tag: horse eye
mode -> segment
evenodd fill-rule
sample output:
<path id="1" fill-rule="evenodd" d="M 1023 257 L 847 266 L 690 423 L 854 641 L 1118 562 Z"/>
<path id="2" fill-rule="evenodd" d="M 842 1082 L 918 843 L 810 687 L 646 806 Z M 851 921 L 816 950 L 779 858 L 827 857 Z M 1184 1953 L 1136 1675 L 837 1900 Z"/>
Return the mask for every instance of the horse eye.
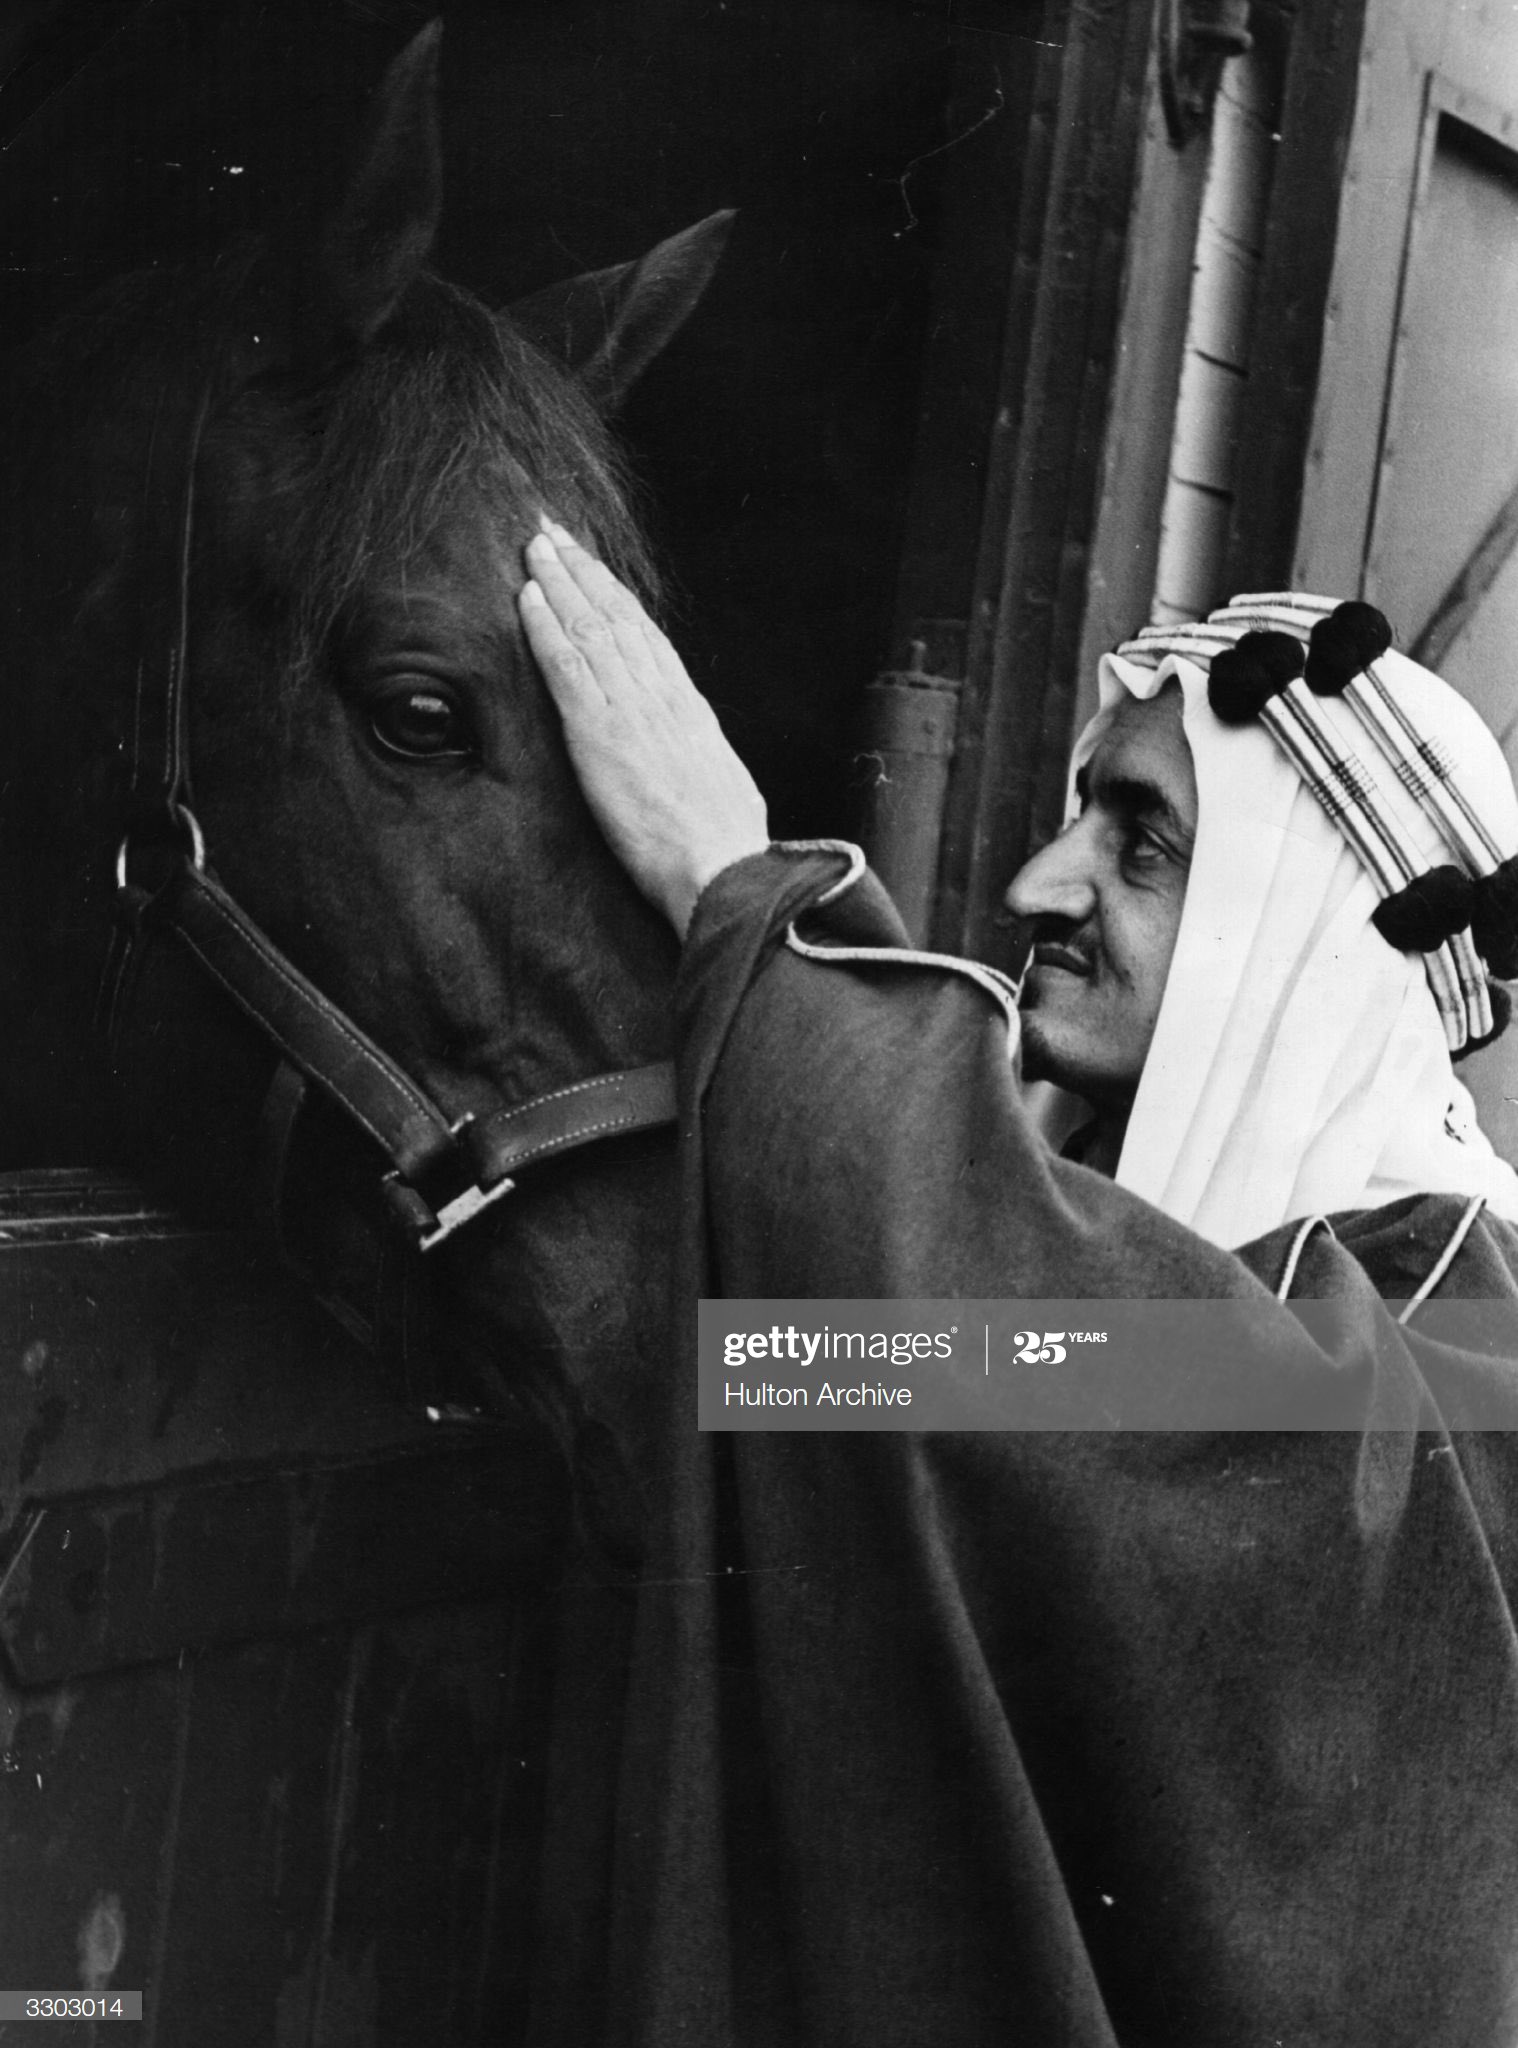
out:
<path id="1" fill-rule="evenodd" d="M 377 741 L 387 752 L 409 759 L 461 758 L 471 752 L 469 731 L 458 707 L 448 695 L 436 689 L 411 687 L 394 692 L 371 709 L 371 728 Z"/>

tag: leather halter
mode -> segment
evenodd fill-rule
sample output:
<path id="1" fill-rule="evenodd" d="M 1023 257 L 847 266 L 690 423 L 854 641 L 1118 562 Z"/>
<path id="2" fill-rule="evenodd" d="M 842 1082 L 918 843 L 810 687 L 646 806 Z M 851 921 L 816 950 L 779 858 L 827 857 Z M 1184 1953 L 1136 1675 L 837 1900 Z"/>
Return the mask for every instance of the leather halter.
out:
<path id="1" fill-rule="evenodd" d="M 170 937 L 258 1028 L 280 1055 L 263 1120 L 282 1156 L 310 1082 L 372 1140 L 388 1163 L 380 1183 L 390 1214 L 413 1249 L 429 1251 L 516 1187 L 516 1175 L 543 1159 L 608 1137 L 662 1127 L 676 1119 L 673 1066 L 663 1062 L 568 1083 L 531 1099 L 456 1120 L 285 957 L 216 880 L 192 806 L 186 703 L 190 582 L 197 462 L 216 379 L 207 375 L 186 429 L 164 431 L 162 402 L 149 449 L 141 533 L 142 611 L 136 695 L 130 812 L 117 863 L 118 930 L 107 969 L 102 1005 L 114 1047 L 141 980 L 143 958 L 162 937 Z M 169 846 L 167 875 L 155 858 L 151 885 L 132 878 L 132 867 Z M 167 555 L 174 565 L 172 580 L 152 576 L 151 564 Z"/>

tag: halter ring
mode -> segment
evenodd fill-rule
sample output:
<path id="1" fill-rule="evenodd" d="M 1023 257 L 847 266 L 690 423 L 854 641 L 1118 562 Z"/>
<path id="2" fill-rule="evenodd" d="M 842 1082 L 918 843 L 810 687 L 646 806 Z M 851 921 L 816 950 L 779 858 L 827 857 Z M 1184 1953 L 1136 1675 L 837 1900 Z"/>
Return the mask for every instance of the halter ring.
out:
<path id="1" fill-rule="evenodd" d="M 172 808 L 173 819 L 184 831 L 188 840 L 188 856 L 196 872 L 204 872 L 206 864 L 206 846 L 203 832 L 194 814 L 187 805 L 176 802 Z M 118 891 L 126 889 L 128 882 L 128 869 L 133 835 L 130 830 L 122 837 L 117 852 L 115 866 L 116 883 Z"/>

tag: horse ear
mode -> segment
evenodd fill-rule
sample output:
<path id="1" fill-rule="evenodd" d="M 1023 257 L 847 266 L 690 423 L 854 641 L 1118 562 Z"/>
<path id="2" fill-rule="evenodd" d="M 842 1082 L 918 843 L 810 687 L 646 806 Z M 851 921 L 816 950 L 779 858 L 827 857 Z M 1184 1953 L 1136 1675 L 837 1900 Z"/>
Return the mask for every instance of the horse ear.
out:
<path id="1" fill-rule="evenodd" d="M 319 350 L 362 347 L 381 329 L 426 260 L 435 237 L 442 201 L 442 167 L 436 105 L 440 20 L 434 18 L 391 62 L 371 103 L 356 162 L 338 205 L 322 226 L 308 262 L 302 313 L 316 322 L 315 344 Z"/>
<path id="2" fill-rule="evenodd" d="M 735 216 L 731 209 L 718 211 L 659 244 L 638 260 L 573 277 L 507 307 L 509 319 L 527 337 L 575 372 L 603 411 L 615 412 L 646 368 L 686 321 L 713 278 Z"/>

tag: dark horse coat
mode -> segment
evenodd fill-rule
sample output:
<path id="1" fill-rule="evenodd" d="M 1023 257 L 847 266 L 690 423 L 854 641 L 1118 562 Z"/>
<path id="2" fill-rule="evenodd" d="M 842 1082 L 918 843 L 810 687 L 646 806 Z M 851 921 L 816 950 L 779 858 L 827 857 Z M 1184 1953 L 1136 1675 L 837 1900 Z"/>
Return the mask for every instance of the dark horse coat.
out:
<path id="1" fill-rule="evenodd" d="M 1359 1406 L 1359 1429 L 1317 1434 L 697 1434 L 692 1361 L 673 1361 L 661 1421 L 655 1547 L 644 1570 L 619 1753 L 565 1779 L 617 1783 L 601 1900 L 560 1917 L 542 1963 L 540 2040 L 893 2048 L 1132 2048 L 1509 2043 L 1518 2027 L 1518 1652 L 1513 1627 L 1518 1438 L 1446 1428 L 1483 1365 L 1397 1328 L 1381 1302 L 1414 1293 L 1462 1208 L 1435 1196 L 1338 1219 L 1308 1247 L 1294 1291 L 1346 1304 L 1340 1353 L 1318 1350 L 1275 1293 L 1291 1232 L 1229 1254 L 1040 1144 L 1010 1083 L 1004 1021 L 977 987 L 950 972 L 812 962 L 780 944 L 787 924 L 840 879 L 836 853 L 792 848 L 729 869 L 703 897 L 685 952 L 680 991 L 688 1216 L 681 1285 L 728 1296 L 1258 1296 L 1264 1320 L 1259 1370 L 1340 1373 Z M 1515 1233 L 1483 1221 L 1453 1263 L 1444 1290 L 1517 1302 Z M 836 943 L 905 944 L 885 896 L 868 881 L 809 919 L 808 934 Z M 1500 1400 L 1518 1427 L 1518 1368 L 1498 1367 Z M 611 1974 L 586 1965 L 591 1928 Z"/>

